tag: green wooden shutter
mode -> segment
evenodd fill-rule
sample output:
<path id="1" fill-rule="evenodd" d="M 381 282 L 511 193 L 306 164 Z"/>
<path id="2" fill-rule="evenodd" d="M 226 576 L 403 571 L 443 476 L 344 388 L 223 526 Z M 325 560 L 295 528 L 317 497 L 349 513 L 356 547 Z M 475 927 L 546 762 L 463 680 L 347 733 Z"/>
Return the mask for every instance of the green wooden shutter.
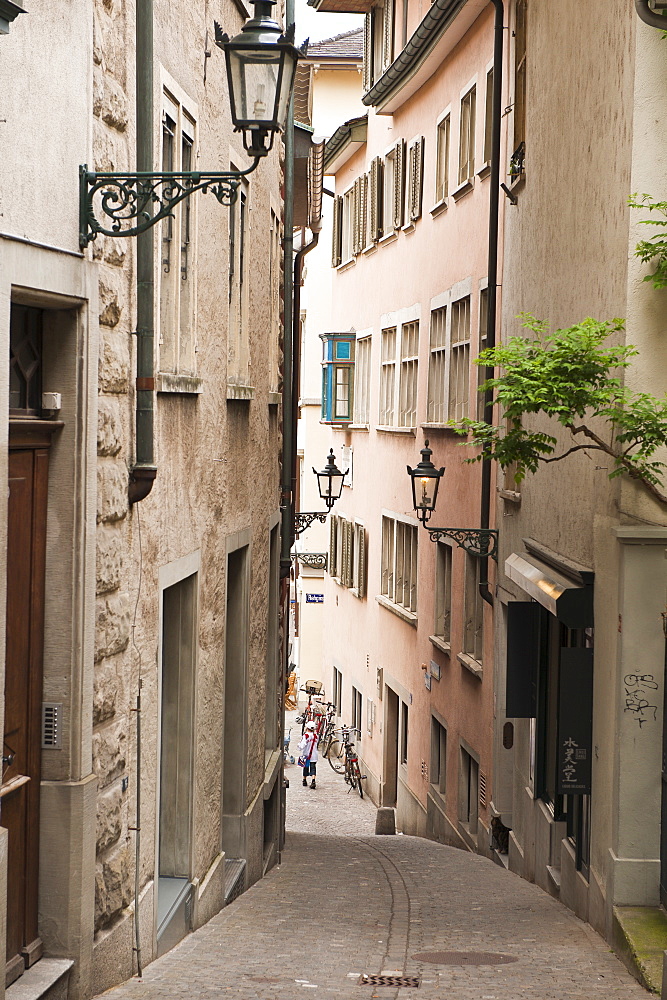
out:
<path id="1" fill-rule="evenodd" d="M 341 245 L 342 229 L 342 215 L 343 199 L 340 195 L 334 199 L 333 214 L 332 239 L 332 267 L 338 267 L 341 263 L 341 257 L 342 249 Z"/>
<path id="2" fill-rule="evenodd" d="M 423 166 L 424 138 L 423 136 L 414 142 L 410 149 L 409 204 L 410 217 L 411 221 L 415 221 L 421 217 L 422 211 L 423 189 Z"/>
<path id="3" fill-rule="evenodd" d="M 394 20 L 394 0 L 385 0 L 383 11 L 383 38 L 382 65 L 383 71 L 389 67 L 393 60 L 393 42 Z"/>
<path id="4" fill-rule="evenodd" d="M 363 66 L 363 78 L 362 87 L 365 93 L 372 87 L 372 64 L 373 42 L 373 10 L 366 12 L 364 24 L 364 43 Z"/>
<path id="5" fill-rule="evenodd" d="M 362 524 L 357 527 L 357 588 L 359 597 L 366 597 L 366 533 Z"/>
<path id="6" fill-rule="evenodd" d="M 394 158 L 394 195 L 393 228 L 398 229 L 402 228 L 404 217 L 405 187 L 405 141 L 402 139 L 396 142 Z"/>
<path id="7" fill-rule="evenodd" d="M 330 531 L 328 571 L 330 576 L 335 577 L 337 573 L 336 534 L 336 523 L 337 519 L 336 515 L 330 514 Z"/>

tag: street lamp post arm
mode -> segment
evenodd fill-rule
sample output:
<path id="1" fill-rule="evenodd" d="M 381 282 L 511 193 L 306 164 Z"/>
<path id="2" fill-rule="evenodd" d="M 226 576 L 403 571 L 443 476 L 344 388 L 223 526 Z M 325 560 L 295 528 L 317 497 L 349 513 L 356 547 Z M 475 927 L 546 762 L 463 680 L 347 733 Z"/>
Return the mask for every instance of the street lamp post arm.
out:
<path id="1" fill-rule="evenodd" d="M 461 547 L 472 555 L 482 558 L 490 557 L 497 561 L 498 530 L 486 528 L 474 529 L 448 528 L 436 528 L 425 525 L 431 540 L 435 542 L 449 538 L 455 541 Z"/>
<path id="2" fill-rule="evenodd" d="M 163 219 L 174 215 L 174 207 L 197 191 L 212 193 L 220 204 L 228 206 L 234 204 L 241 179 L 256 169 L 260 159 L 256 156 L 247 170 L 216 172 L 197 171 L 187 172 L 90 172 L 85 164 L 80 167 L 80 245 L 83 249 L 100 234 L 115 237 L 132 237 L 144 232 Z"/>
<path id="3" fill-rule="evenodd" d="M 328 511 L 317 511 L 315 512 L 295 512 L 295 534 L 299 535 L 309 528 L 316 520 L 322 523 L 326 522 Z"/>

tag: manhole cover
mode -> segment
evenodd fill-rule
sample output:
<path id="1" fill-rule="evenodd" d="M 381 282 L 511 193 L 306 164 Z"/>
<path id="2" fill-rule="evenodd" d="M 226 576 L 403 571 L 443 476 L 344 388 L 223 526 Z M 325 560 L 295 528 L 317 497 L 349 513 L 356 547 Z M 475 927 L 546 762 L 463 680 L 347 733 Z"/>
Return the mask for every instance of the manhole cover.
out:
<path id="1" fill-rule="evenodd" d="M 518 956 L 496 953 L 453 951 L 443 952 L 429 952 L 419 953 L 412 956 L 413 960 L 442 965 L 472 966 L 509 964 L 518 961 Z"/>
<path id="2" fill-rule="evenodd" d="M 396 987 L 420 987 L 420 976 L 371 975 L 362 974 L 357 985 L 362 985 Z"/>

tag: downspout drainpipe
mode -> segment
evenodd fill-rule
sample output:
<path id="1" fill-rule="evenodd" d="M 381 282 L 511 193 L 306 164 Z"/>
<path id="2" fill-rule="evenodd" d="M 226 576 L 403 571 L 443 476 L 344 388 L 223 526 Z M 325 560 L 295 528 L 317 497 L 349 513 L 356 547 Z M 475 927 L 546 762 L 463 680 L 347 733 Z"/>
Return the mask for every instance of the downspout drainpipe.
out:
<path id="1" fill-rule="evenodd" d="M 651 10 L 647 0 L 635 0 L 636 13 L 643 22 L 650 26 L 663 30 L 667 30 L 667 17 Z"/>
<path id="2" fill-rule="evenodd" d="M 504 0 L 493 0 L 495 8 L 493 82 L 492 133 L 490 176 L 490 197 L 488 247 L 488 280 L 487 347 L 492 348 L 496 343 L 496 328 L 499 214 L 502 93 L 504 25 Z M 489 528 L 490 522 L 492 462 L 488 457 L 482 460 L 482 475 L 480 505 L 480 528 Z M 480 559 L 480 573 L 479 594 L 486 602 L 493 606 L 493 597 L 489 589 L 488 574 L 488 556 Z M 484 421 L 489 424 L 493 424 L 493 390 L 486 390 L 484 398 Z M 494 373 L 492 368 L 486 368 L 486 379 L 492 378 Z"/>
<path id="3" fill-rule="evenodd" d="M 294 501 L 292 490 L 292 470 L 294 461 L 292 428 L 294 403 L 293 394 L 293 340 L 292 333 L 293 311 L 293 276 L 294 272 L 293 231 L 294 151 L 294 105 L 291 97 L 285 133 L 284 231 L 284 257 L 283 268 L 284 280 L 283 319 L 283 427 L 281 489 L 281 546 L 280 569 L 281 579 L 288 580 L 290 572 Z M 286 0 L 286 24 L 291 24 L 294 18 L 294 0 Z M 287 665 L 288 643 L 285 637 L 285 654 Z"/>
<path id="4" fill-rule="evenodd" d="M 129 492 L 130 503 L 141 501 L 150 493 L 157 473 L 154 457 L 154 233 L 152 228 L 137 236 L 137 349 L 135 434 L 135 463 L 130 475 Z M 136 7 L 136 148 L 137 172 L 153 171 L 153 137 L 154 126 L 153 99 L 153 0 L 138 0 Z"/>
<path id="5" fill-rule="evenodd" d="M 291 487 L 293 502 L 297 501 L 297 434 L 299 410 L 298 405 L 300 394 L 300 348 L 301 344 L 300 329 L 300 306 L 303 263 L 305 256 L 318 245 L 319 237 L 319 230 L 312 229 L 312 239 L 297 251 L 294 262 L 293 305 L 292 345 L 293 357 L 293 380 L 292 395 L 293 399 L 292 440 L 292 453 L 293 457 Z M 294 543 L 294 521 L 291 522 L 290 549 Z"/>

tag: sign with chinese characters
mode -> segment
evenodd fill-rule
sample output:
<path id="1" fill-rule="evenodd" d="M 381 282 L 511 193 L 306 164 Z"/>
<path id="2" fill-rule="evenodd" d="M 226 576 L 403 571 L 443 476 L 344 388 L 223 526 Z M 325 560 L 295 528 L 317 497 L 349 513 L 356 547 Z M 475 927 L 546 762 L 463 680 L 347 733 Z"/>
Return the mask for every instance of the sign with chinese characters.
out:
<path id="1" fill-rule="evenodd" d="M 306 593 L 306 603 L 324 604 L 324 594 L 314 593 Z"/>
<path id="2" fill-rule="evenodd" d="M 562 794 L 589 794 L 591 790 L 592 754 L 593 663 L 593 649 L 562 648 L 560 660 L 557 777 L 557 793 Z"/>

